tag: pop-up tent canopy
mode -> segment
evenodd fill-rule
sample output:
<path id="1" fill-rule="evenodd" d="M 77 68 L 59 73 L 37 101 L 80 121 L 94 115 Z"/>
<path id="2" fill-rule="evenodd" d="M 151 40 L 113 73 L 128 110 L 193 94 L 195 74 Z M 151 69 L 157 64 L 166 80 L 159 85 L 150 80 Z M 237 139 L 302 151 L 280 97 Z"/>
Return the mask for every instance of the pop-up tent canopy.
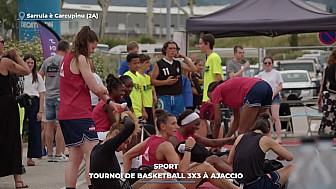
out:
<path id="1" fill-rule="evenodd" d="M 301 33 L 307 33 L 325 31 L 331 31 L 336 30 L 336 15 L 324 11 L 314 7 L 300 0 L 242 0 L 214 13 L 198 17 L 187 18 L 186 27 L 187 32 L 194 33 L 212 33 L 216 38 L 225 37 L 254 36 L 268 36 L 273 37 L 286 34 Z"/>

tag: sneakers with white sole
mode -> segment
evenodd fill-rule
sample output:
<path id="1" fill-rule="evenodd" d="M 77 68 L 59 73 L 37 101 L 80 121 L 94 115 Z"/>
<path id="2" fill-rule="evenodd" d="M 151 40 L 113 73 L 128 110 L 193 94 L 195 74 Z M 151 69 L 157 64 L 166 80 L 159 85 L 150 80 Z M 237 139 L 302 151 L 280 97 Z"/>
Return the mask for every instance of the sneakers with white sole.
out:
<path id="1" fill-rule="evenodd" d="M 52 155 L 47 155 L 47 161 L 49 162 L 53 162 L 54 160 L 54 156 Z"/>
<path id="2" fill-rule="evenodd" d="M 54 156 L 53 162 L 68 162 L 69 161 L 68 157 L 67 157 L 63 154 L 59 155 L 61 156 L 56 156 L 58 155 Z"/>

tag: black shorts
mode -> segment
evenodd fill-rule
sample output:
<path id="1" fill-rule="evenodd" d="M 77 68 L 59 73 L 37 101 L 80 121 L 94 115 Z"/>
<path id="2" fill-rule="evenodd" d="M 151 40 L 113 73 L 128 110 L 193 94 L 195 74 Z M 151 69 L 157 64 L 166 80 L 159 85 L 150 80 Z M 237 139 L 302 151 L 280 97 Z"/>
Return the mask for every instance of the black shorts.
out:
<path id="1" fill-rule="evenodd" d="M 247 106 L 252 107 L 270 108 L 272 103 L 272 96 L 273 94 L 272 89 L 268 83 L 264 81 L 260 81 L 254 84 L 254 85 L 247 94 L 244 99 L 243 109 L 247 104 Z"/>
<path id="2" fill-rule="evenodd" d="M 271 189 L 279 189 L 281 188 L 281 184 L 279 182 L 280 176 L 278 172 L 277 171 L 273 171 L 273 172 L 268 173 L 264 175 L 257 180 L 248 184 L 245 184 L 243 188 L 246 189 L 260 189 L 264 188 Z"/>
<path id="3" fill-rule="evenodd" d="M 84 143 L 84 139 L 86 139 L 91 142 L 95 141 L 99 141 L 97 134 L 95 130 L 95 125 L 94 121 L 90 118 L 86 118 L 82 119 L 64 120 L 59 120 L 59 121 L 64 138 L 66 146 L 67 147 L 79 146 L 80 145 Z"/>

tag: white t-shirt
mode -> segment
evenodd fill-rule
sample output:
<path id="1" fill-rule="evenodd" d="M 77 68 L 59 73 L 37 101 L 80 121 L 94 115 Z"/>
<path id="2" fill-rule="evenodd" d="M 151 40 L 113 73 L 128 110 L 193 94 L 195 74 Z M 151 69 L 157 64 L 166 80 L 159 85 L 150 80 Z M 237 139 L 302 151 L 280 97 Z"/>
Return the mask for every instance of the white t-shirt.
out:
<path id="1" fill-rule="evenodd" d="M 96 106 L 98 102 L 98 98 L 94 93 L 90 91 L 91 98 L 91 102 L 92 106 Z M 102 80 L 98 74 L 94 73 L 93 74 L 93 75 L 95 79 L 99 85 L 103 85 L 103 84 Z"/>
<path id="2" fill-rule="evenodd" d="M 279 71 L 275 70 L 270 70 L 272 71 L 268 72 L 263 71 L 258 74 L 257 77 L 265 81 L 271 86 L 273 93 L 276 91 L 279 85 L 279 84 L 283 82 L 283 79 Z"/>
<path id="3" fill-rule="evenodd" d="M 28 94 L 30 96 L 35 96 L 39 97 L 39 93 L 41 92 L 45 92 L 46 91 L 45 87 L 44 82 L 41 75 L 37 73 L 37 81 L 33 83 L 32 84 L 33 76 L 32 78 L 32 73 L 28 74 L 30 75 L 24 76 L 24 93 Z"/>

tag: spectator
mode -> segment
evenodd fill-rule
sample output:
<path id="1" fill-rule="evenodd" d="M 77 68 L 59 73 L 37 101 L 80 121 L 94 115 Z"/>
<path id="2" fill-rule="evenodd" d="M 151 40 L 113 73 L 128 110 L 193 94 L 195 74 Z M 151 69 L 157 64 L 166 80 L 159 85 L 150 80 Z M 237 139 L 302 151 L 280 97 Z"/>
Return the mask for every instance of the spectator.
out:
<path id="1" fill-rule="evenodd" d="M 333 50 L 328 59 L 328 66 L 327 66 L 323 75 L 323 81 L 322 79 L 318 100 L 318 105 L 320 106 L 323 113 L 323 118 L 322 118 L 319 130 L 319 134 L 330 134 L 336 136 L 336 125 L 335 121 L 336 115 L 335 107 L 336 103 L 336 73 L 335 75 L 336 69 L 336 50 Z"/>
<path id="2" fill-rule="evenodd" d="M 138 54 L 139 52 L 139 47 L 137 42 L 133 41 L 132 41 L 127 44 L 127 52 L 128 54 L 133 53 Z M 121 62 L 119 69 L 119 76 L 124 75 L 128 70 L 129 72 L 130 68 L 128 65 L 127 60 L 125 60 Z M 146 74 L 150 75 L 152 70 L 153 69 L 151 63 L 150 65 L 150 69 L 145 72 Z"/>
<path id="3" fill-rule="evenodd" d="M 15 73 L 19 75 L 26 75 L 30 74 L 30 70 L 26 62 L 24 62 L 17 52 L 13 49 L 9 49 L 6 57 L 1 53 L 0 66 L 0 126 L 0 145 L 2 149 L 2 155 L 0 163 L 0 177 L 2 177 L 10 175 L 14 175 L 15 187 L 18 188 L 28 188 L 28 186 L 22 181 L 21 174 L 23 174 L 22 163 L 22 150 L 20 134 L 20 124 L 19 111 L 17 102 L 14 97 L 12 90 L 13 85 L 10 84 L 10 79 L 9 72 Z M 0 35 L 0 51 L 3 50 L 4 40 Z M 12 60 L 8 57 L 13 57 L 14 60 Z"/>
<path id="4" fill-rule="evenodd" d="M 282 89 L 282 85 L 283 81 L 282 77 L 279 71 L 272 69 L 274 62 L 272 57 L 265 57 L 263 60 L 264 67 L 264 71 L 259 73 L 257 76 L 258 78 L 262 79 L 267 82 L 272 88 L 273 93 L 272 98 L 271 112 L 273 121 L 275 125 L 277 136 L 276 141 L 281 144 L 281 124 L 279 116 L 280 104 L 280 97 L 279 93 Z"/>
<path id="5" fill-rule="evenodd" d="M 149 56 L 144 54 L 140 54 L 139 56 L 140 62 L 140 68 L 138 72 L 140 77 L 141 82 L 142 102 L 148 118 L 147 118 L 146 122 L 154 126 L 154 119 L 153 112 L 157 99 L 156 95 L 155 90 L 151 83 L 151 79 L 149 75 L 145 74 L 145 71 L 149 70 L 150 64 L 150 58 Z"/>
<path id="6" fill-rule="evenodd" d="M 24 86 L 24 93 L 28 94 L 31 98 L 32 106 L 25 109 L 25 118 L 28 119 L 28 124 L 29 128 L 28 135 L 28 141 L 27 162 L 27 166 L 35 166 L 35 162 L 31 158 L 41 158 L 42 156 L 41 128 L 41 121 L 44 110 L 44 98 L 46 89 L 41 75 L 37 73 L 36 69 L 37 65 L 36 58 L 31 54 L 26 54 L 23 59 L 27 63 L 30 70 L 30 74 L 24 77 L 24 81 L 25 79 Z"/>
<path id="7" fill-rule="evenodd" d="M 130 92 L 130 97 L 132 101 L 132 106 L 134 110 L 135 116 L 141 119 L 146 119 L 149 117 L 148 116 L 144 108 L 142 100 L 141 87 L 141 80 L 138 71 L 140 68 L 140 64 L 139 55 L 137 54 L 132 53 L 127 55 L 127 61 L 128 65 L 130 68 L 130 70 L 123 75 L 127 75 L 131 77 L 133 82 L 133 89 L 131 93 Z"/>
<path id="8" fill-rule="evenodd" d="M 91 68 L 93 75 L 95 79 L 98 84 L 103 86 L 104 85 L 101 78 L 100 77 L 96 72 L 94 65 L 92 63 L 92 68 Z M 92 109 L 94 109 L 97 104 L 99 100 L 99 98 L 91 91 L 90 90 L 91 101 Z"/>
<path id="9" fill-rule="evenodd" d="M 191 86 L 191 81 L 183 74 L 182 73 L 182 78 L 183 92 L 182 92 L 184 104 L 185 109 L 193 109 L 193 98 Z"/>
<path id="10" fill-rule="evenodd" d="M 242 46 L 235 46 L 234 49 L 234 58 L 228 62 L 226 64 L 226 70 L 228 78 L 241 77 L 242 77 L 243 72 L 247 69 L 246 68 L 250 66 L 249 61 L 246 61 L 243 67 L 244 68 L 240 68 L 242 67 L 240 61 L 244 59 L 244 50 Z"/>
<path id="11" fill-rule="evenodd" d="M 65 149 L 65 145 L 63 136 L 57 117 L 57 113 L 59 108 L 60 100 L 59 86 L 60 84 L 60 66 L 64 56 L 68 53 L 69 47 L 69 43 L 65 41 L 59 41 L 57 48 L 57 54 L 46 59 L 42 65 L 39 74 L 45 78 L 46 93 L 45 96 L 45 113 L 46 111 L 45 120 L 46 124 L 45 129 L 45 135 L 47 147 L 48 162 L 61 162 L 68 161 L 68 158 L 64 154 Z M 55 157 L 53 151 L 53 145 L 54 137 L 55 136 L 56 148 Z M 56 135 L 54 130 L 56 124 Z"/>
<path id="12" fill-rule="evenodd" d="M 214 119 L 213 114 L 214 111 L 212 102 L 209 99 L 207 95 L 208 88 L 209 84 L 215 81 L 220 81 L 224 79 L 223 71 L 222 69 L 221 62 L 222 62 L 220 57 L 217 53 L 213 52 L 213 48 L 215 43 L 215 39 L 213 35 L 211 34 L 206 34 L 202 36 L 201 36 L 199 40 L 199 44 L 198 47 L 201 51 L 207 55 L 207 60 L 205 66 L 204 74 L 203 97 L 201 106 L 200 111 L 201 124 L 200 128 L 198 132 L 203 137 L 207 136 L 208 133 L 209 127 L 207 120 L 212 120 Z M 219 135 L 214 135 L 213 138 L 217 138 L 223 134 Z"/>
<path id="13" fill-rule="evenodd" d="M 184 111 L 182 91 L 183 90 L 181 74 L 183 70 L 187 72 L 192 72 L 196 71 L 195 65 L 191 62 L 189 58 L 179 53 L 179 48 L 176 42 L 172 41 L 167 41 L 163 46 L 162 53 L 165 57 L 157 62 L 154 66 L 153 71 L 151 78 L 151 83 L 155 86 L 155 90 L 158 96 L 158 107 L 164 109 L 169 112 L 177 116 Z M 186 64 L 179 61 L 173 58 L 183 58 L 186 62 Z"/>
<path id="14" fill-rule="evenodd" d="M 199 114 L 200 107 L 202 102 L 203 94 L 203 76 L 202 76 L 204 69 L 205 61 L 202 59 L 196 59 L 194 63 L 197 69 L 196 72 L 191 72 L 190 76 L 191 80 L 192 91 L 193 95 L 193 109 L 197 111 Z"/>

